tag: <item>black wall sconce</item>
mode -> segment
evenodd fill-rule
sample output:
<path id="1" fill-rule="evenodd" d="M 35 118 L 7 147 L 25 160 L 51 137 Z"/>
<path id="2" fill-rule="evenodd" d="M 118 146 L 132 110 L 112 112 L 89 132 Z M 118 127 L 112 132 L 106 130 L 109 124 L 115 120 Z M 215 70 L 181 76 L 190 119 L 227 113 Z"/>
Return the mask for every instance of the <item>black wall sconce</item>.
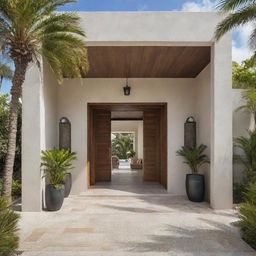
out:
<path id="1" fill-rule="evenodd" d="M 194 118 L 194 117 L 191 116 L 187 118 L 185 123 L 184 126 L 184 146 L 187 148 L 192 148 L 196 147 L 196 122 Z"/>
<path id="2" fill-rule="evenodd" d="M 128 83 L 128 77 L 126 80 L 126 85 L 127 86 L 123 87 L 124 94 L 125 96 L 129 96 L 131 91 L 131 88 Z"/>
<path id="3" fill-rule="evenodd" d="M 59 149 L 69 150 L 70 152 L 71 148 L 71 124 L 69 120 L 65 117 L 62 117 L 59 122 Z"/>

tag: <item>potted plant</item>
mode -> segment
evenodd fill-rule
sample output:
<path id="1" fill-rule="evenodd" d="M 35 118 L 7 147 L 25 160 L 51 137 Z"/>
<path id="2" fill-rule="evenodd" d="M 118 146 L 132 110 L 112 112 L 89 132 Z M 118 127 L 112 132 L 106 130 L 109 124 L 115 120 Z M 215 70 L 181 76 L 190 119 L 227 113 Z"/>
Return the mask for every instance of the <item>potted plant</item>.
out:
<path id="1" fill-rule="evenodd" d="M 198 173 L 201 166 L 206 163 L 209 163 L 207 156 L 203 153 L 207 146 L 202 144 L 197 147 L 191 148 L 182 147 L 181 149 L 177 151 L 177 155 L 181 156 L 185 159 L 184 163 L 185 163 L 190 167 L 192 174 L 187 174 L 186 177 L 186 192 L 189 199 L 190 200 L 194 202 L 202 202 L 204 199 L 205 188 L 204 175 Z"/>
<path id="2" fill-rule="evenodd" d="M 66 171 L 72 168 L 71 161 L 75 159 L 75 153 L 68 152 L 70 151 L 53 149 L 54 150 L 50 150 L 42 151 L 42 161 L 41 165 L 44 169 L 48 178 L 48 183 L 45 190 L 45 198 L 46 208 L 50 211 L 56 211 L 60 209 L 63 203 L 64 198 L 65 194 L 65 186 L 69 188 L 70 184 L 67 184 L 67 178 L 68 176 Z"/>
<path id="3" fill-rule="evenodd" d="M 70 172 L 66 172 L 69 170 L 73 169 L 72 165 L 72 161 L 75 160 L 76 160 L 76 154 L 75 152 L 71 152 L 66 150 L 60 150 L 64 152 L 63 153 L 62 158 L 63 156 L 63 161 L 65 161 L 66 166 L 66 170 L 65 169 L 66 174 L 64 182 L 64 196 L 65 198 L 69 196 L 72 186 L 72 174 Z"/>

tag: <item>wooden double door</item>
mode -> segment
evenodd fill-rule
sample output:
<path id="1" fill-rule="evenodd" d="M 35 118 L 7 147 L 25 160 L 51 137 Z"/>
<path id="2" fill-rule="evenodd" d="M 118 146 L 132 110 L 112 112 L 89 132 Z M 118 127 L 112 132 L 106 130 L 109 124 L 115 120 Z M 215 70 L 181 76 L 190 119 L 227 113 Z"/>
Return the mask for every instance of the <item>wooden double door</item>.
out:
<path id="1" fill-rule="evenodd" d="M 147 103 L 139 104 L 116 104 L 88 104 L 88 152 L 90 185 L 93 185 L 98 182 L 111 182 L 111 176 L 111 111 L 116 111 L 126 109 L 130 110 L 143 111 L 143 147 L 144 151 L 143 156 L 143 177 L 144 181 L 156 181 L 162 184 L 167 189 L 167 105 L 162 103 L 154 104 Z"/>

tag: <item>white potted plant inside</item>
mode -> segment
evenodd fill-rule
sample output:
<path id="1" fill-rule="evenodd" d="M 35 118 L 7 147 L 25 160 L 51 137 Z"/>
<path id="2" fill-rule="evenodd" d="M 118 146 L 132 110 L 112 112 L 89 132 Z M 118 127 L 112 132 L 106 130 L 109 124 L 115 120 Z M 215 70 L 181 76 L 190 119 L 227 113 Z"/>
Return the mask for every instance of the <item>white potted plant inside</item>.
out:
<path id="1" fill-rule="evenodd" d="M 207 147 L 207 146 L 202 144 L 197 147 L 190 148 L 184 147 L 177 151 L 177 155 L 181 156 L 185 159 L 184 163 L 185 163 L 189 166 L 192 173 L 186 175 L 186 192 L 189 199 L 190 200 L 194 202 L 201 202 L 204 200 L 205 188 L 204 176 L 205 175 L 199 174 L 199 169 L 203 164 L 208 163 L 209 163 L 209 161 L 207 157 L 204 153 L 204 152 Z"/>
<path id="2" fill-rule="evenodd" d="M 60 150 L 54 149 L 50 150 L 42 151 L 42 159 L 41 166 L 44 167 L 44 170 L 48 179 L 48 183 L 45 190 L 45 201 L 47 210 L 52 211 L 56 211 L 60 209 L 63 203 L 64 198 L 65 194 L 65 184 L 67 184 L 66 180 L 67 176 L 67 171 L 72 168 L 72 161 L 76 159 L 74 151 L 73 153 L 65 150 Z"/>

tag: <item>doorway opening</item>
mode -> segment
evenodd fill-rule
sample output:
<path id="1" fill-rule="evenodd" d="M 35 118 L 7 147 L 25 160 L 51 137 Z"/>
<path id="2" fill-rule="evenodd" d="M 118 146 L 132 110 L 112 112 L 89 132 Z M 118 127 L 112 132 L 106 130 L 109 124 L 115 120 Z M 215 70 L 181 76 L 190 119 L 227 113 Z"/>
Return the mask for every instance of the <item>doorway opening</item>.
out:
<path id="1" fill-rule="evenodd" d="M 111 136 L 112 158 L 112 175 L 111 180 L 113 184 L 134 185 L 143 183 L 143 112 L 138 112 L 140 113 L 134 111 L 122 113 L 113 111 L 111 114 Z"/>
<path id="2" fill-rule="evenodd" d="M 107 184 L 112 186 L 131 186 L 142 187 L 146 185 L 149 187 L 159 183 L 167 190 L 167 103 L 88 103 L 88 154 L 89 172 L 88 174 L 90 186 Z"/>

